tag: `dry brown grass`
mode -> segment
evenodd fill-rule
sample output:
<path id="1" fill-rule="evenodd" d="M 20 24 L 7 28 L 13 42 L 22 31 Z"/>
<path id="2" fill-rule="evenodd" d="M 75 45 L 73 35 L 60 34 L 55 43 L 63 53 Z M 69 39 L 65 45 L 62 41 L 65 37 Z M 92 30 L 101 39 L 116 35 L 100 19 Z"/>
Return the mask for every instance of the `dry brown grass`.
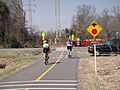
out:
<path id="1" fill-rule="evenodd" d="M 89 59 L 91 58 L 82 60 L 79 61 L 78 74 L 78 84 L 79 84 L 78 86 L 79 90 L 120 90 L 120 55 L 116 56 L 103 56 L 97 57 L 97 73 L 99 74 L 95 75 L 94 70 L 94 60 Z"/>
<path id="2" fill-rule="evenodd" d="M 0 80 L 1 80 L 10 75 L 16 73 L 16 72 L 29 66 L 35 62 L 40 56 L 41 55 L 39 51 L 38 53 L 39 50 L 40 49 L 36 50 L 1 50 L 0 53 L 0 64 L 4 64 L 7 66 L 4 68 L 0 68 Z"/>

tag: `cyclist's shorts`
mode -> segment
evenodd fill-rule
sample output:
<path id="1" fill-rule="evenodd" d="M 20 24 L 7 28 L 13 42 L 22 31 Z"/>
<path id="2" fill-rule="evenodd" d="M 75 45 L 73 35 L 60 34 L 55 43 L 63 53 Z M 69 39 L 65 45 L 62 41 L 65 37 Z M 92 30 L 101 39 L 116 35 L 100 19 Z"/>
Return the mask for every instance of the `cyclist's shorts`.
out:
<path id="1" fill-rule="evenodd" d="M 72 50 L 72 46 L 67 46 L 67 50 L 73 51 Z"/>
<path id="2" fill-rule="evenodd" d="M 43 53 L 48 53 L 49 52 L 49 48 L 43 48 Z"/>

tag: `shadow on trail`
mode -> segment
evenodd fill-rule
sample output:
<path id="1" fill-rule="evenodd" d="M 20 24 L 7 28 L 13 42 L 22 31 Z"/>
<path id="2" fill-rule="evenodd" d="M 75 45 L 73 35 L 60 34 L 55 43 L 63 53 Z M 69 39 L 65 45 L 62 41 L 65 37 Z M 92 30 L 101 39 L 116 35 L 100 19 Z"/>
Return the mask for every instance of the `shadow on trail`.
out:
<path id="1" fill-rule="evenodd" d="M 105 57 L 116 56 L 118 55 L 116 54 L 102 54 L 96 57 L 99 57 L 104 56 Z M 95 55 L 90 55 L 93 56 Z"/>
<path id="2" fill-rule="evenodd" d="M 53 63 L 48 63 L 48 65 L 58 64 L 62 62 L 51 62 Z"/>
<path id="3" fill-rule="evenodd" d="M 80 59 L 82 57 L 75 56 L 73 56 L 69 59 Z"/>

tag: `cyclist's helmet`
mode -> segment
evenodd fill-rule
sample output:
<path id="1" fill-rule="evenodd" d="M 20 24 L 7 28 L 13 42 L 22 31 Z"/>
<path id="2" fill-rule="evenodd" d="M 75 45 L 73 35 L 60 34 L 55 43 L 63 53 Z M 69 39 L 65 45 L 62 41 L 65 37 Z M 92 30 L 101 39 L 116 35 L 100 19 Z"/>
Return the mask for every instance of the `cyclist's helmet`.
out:
<path id="1" fill-rule="evenodd" d="M 48 43 L 48 40 L 45 40 L 42 42 L 47 43 Z"/>
<path id="2" fill-rule="evenodd" d="M 47 41 L 45 40 L 42 42 L 47 43 Z"/>
<path id="3" fill-rule="evenodd" d="M 73 40 L 69 39 L 67 40 L 70 42 Z"/>

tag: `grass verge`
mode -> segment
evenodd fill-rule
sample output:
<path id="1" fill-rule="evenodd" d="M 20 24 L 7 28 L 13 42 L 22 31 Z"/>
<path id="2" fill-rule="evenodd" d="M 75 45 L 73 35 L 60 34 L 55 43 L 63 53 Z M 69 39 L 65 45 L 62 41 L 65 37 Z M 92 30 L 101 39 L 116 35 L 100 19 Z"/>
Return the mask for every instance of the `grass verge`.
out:
<path id="1" fill-rule="evenodd" d="M 94 72 L 94 60 L 91 60 L 91 58 L 80 60 L 78 66 L 78 86 L 79 90 L 120 90 L 120 77 L 119 79 L 120 75 L 120 55 L 116 56 L 103 56 L 97 57 L 97 76 Z"/>
<path id="2" fill-rule="evenodd" d="M 4 68 L 0 68 L 0 80 L 4 79 L 6 77 L 15 73 L 20 70 L 25 68 L 36 62 L 41 56 L 42 58 L 41 52 L 42 54 L 42 50 L 38 48 L 39 49 L 1 49 L 0 52 L 0 64 L 4 64 L 7 66 Z"/>

